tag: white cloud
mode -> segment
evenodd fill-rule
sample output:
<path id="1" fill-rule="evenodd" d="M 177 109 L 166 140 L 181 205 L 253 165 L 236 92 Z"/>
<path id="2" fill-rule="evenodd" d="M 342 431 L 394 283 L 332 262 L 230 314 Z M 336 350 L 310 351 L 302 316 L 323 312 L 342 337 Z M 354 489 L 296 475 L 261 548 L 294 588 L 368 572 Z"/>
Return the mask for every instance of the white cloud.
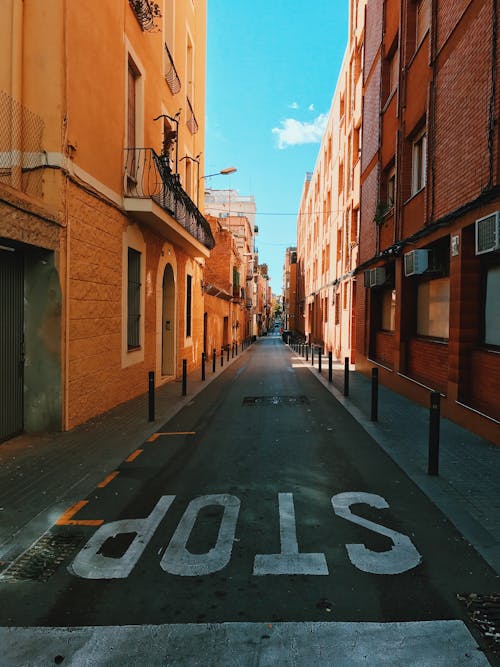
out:
<path id="1" fill-rule="evenodd" d="M 310 104 L 308 107 L 308 110 L 312 112 L 313 110 L 314 112 L 315 108 L 314 104 Z"/>
<path id="2" fill-rule="evenodd" d="M 286 149 L 288 146 L 311 143 L 320 143 L 326 127 L 327 119 L 327 114 L 320 114 L 311 122 L 303 122 L 290 118 L 285 119 L 281 121 L 281 128 L 273 128 L 272 133 L 277 135 L 277 145 L 279 149 Z"/>
<path id="3" fill-rule="evenodd" d="M 298 109 L 299 107 L 298 103 L 294 101 L 295 102 L 292 102 L 289 106 L 289 108 L 294 109 Z"/>

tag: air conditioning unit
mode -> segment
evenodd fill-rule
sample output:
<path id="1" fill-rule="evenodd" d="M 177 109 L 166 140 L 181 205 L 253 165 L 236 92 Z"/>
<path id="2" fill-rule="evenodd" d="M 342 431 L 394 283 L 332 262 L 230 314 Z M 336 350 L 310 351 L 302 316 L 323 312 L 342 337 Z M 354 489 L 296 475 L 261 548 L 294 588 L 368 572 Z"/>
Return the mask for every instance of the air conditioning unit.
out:
<path id="1" fill-rule="evenodd" d="M 500 249 L 500 212 L 496 211 L 491 214 L 475 221 L 475 254 L 478 255 L 494 251 Z"/>
<path id="2" fill-rule="evenodd" d="M 377 267 L 364 272 L 364 283 L 365 287 L 370 288 L 380 286 L 384 284 L 386 280 L 386 271 L 385 267 Z"/>
<path id="3" fill-rule="evenodd" d="M 409 252 L 404 255 L 404 266 L 405 276 L 419 275 L 425 272 L 429 266 L 429 259 L 430 249 L 418 249 Z"/>

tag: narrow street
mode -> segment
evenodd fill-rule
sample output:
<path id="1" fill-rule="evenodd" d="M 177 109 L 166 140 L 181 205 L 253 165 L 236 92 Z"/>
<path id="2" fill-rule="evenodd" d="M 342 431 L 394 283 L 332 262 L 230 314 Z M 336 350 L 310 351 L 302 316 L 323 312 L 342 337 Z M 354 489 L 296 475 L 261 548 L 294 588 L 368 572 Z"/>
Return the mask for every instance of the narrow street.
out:
<path id="1" fill-rule="evenodd" d="M 38 555 L 35 546 L 0 574 L 0 667 L 59 664 L 68 665 L 411 665 L 417 653 L 419 665 L 499 665 L 498 658 L 488 652 L 457 595 L 493 591 L 498 587 L 496 575 L 427 498 L 301 363 L 276 335 L 258 341 L 115 470 L 80 505 L 58 519 L 57 524 L 42 538 L 51 557 Z"/>

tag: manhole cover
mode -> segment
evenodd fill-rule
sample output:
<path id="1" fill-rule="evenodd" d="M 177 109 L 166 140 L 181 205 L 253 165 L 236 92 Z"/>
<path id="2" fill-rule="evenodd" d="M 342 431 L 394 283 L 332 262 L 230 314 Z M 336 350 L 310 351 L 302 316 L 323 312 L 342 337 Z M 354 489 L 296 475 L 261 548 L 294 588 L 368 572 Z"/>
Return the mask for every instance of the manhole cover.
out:
<path id="1" fill-rule="evenodd" d="M 497 651 L 500 651 L 500 593 L 488 594 L 461 594 L 457 595 L 458 599 L 464 602 L 471 619 L 478 628 L 483 636 L 491 647 Z"/>
<path id="2" fill-rule="evenodd" d="M 282 405 L 291 407 L 303 404 L 309 404 L 309 400 L 305 395 L 291 396 L 269 395 L 271 396 L 251 396 L 243 398 L 243 405 L 250 406 L 265 406 Z"/>
<path id="3" fill-rule="evenodd" d="M 46 581 L 56 570 L 62 562 L 74 552 L 83 539 L 82 535 L 74 534 L 70 535 L 49 533 L 43 536 L 32 545 L 0 574 L 0 580 L 9 581 L 29 580 L 34 581 Z"/>

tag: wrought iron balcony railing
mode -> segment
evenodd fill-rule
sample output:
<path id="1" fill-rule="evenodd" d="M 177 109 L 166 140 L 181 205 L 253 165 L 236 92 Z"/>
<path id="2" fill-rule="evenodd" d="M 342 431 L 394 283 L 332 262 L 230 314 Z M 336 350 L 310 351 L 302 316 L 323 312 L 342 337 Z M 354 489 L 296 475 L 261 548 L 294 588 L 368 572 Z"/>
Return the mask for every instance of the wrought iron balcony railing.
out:
<path id="1" fill-rule="evenodd" d="M 129 4 L 140 26 L 143 31 L 152 31 L 156 26 L 155 19 L 161 17 L 159 5 L 151 0 L 129 0 Z"/>
<path id="2" fill-rule="evenodd" d="M 208 222 L 181 186 L 178 175 L 171 172 L 168 157 L 158 155 L 152 148 L 131 148 L 126 150 L 126 189 L 125 196 L 130 198 L 151 199 L 170 215 L 192 236 L 207 248 L 211 249 L 216 245 Z"/>
<path id="3" fill-rule="evenodd" d="M 168 48 L 167 43 L 164 44 L 165 50 L 166 60 L 165 75 L 165 79 L 173 95 L 179 93 L 181 89 L 181 82 L 177 73 L 174 63 L 173 59 Z"/>
<path id="4" fill-rule="evenodd" d="M 186 98 L 188 109 L 187 119 L 186 123 L 189 130 L 192 134 L 198 133 L 198 124 L 189 98 Z"/>

